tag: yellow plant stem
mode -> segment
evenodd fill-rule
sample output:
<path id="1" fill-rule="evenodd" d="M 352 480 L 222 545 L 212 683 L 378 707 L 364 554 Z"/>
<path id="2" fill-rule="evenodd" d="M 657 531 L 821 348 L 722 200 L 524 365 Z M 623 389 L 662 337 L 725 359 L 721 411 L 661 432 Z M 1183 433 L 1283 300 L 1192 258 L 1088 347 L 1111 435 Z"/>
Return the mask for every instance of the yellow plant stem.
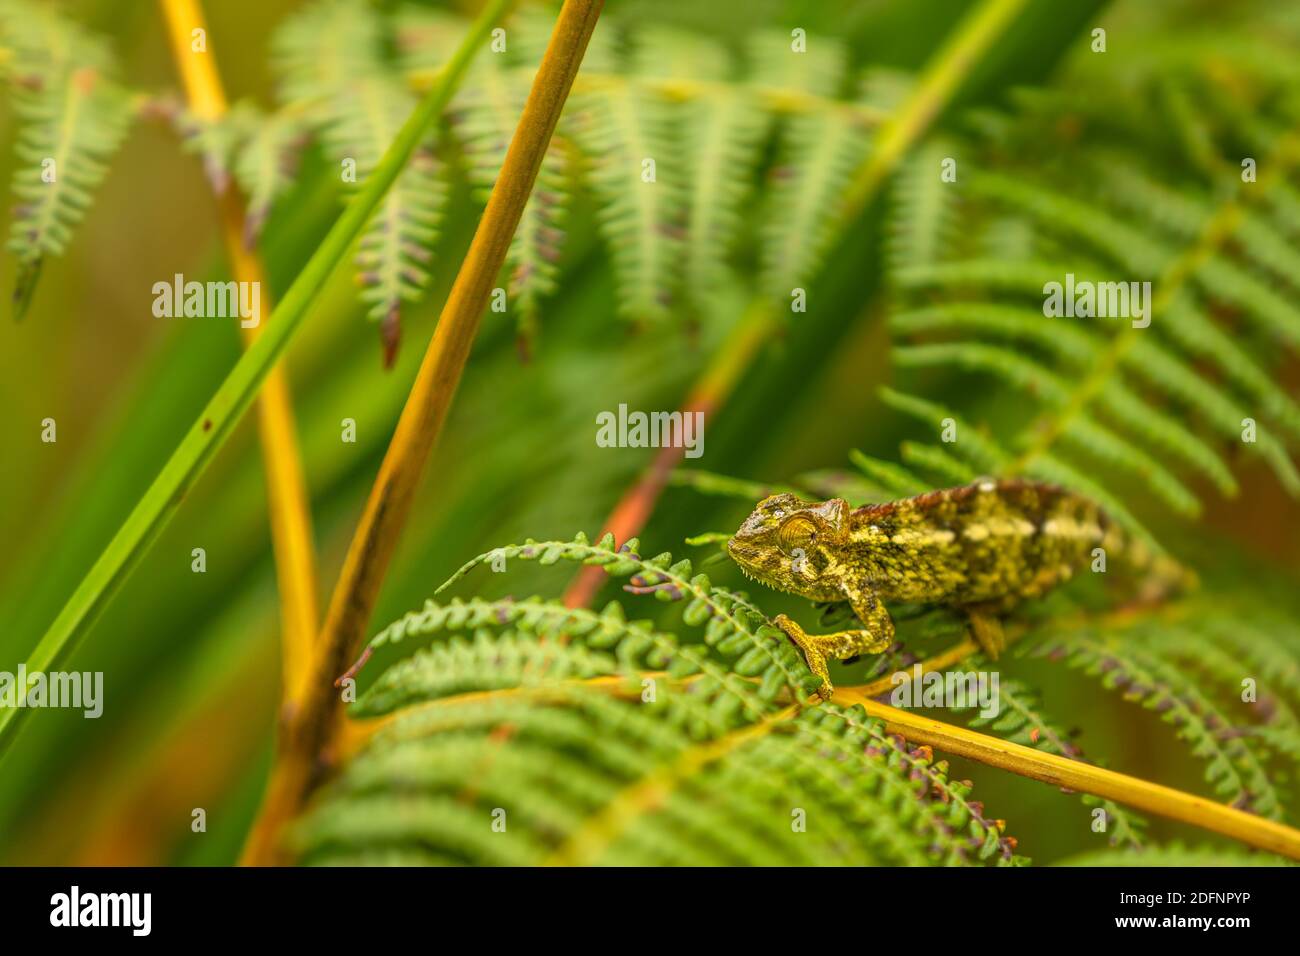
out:
<path id="1" fill-rule="evenodd" d="M 1300 831 L 1290 827 L 1205 798 L 1072 759 L 1048 753 L 881 704 L 860 693 L 841 688 L 834 694 L 834 702 L 862 706 L 870 716 L 884 720 L 888 731 L 912 741 L 1063 788 L 1089 793 L 1144 811 L 1225 835 L 1267 851 L 1300 860 Z"/>
<path id="2" fill-rule="evenodd" d="M 269 514 L 281 610 L 283 684 L 286 713 L 297 707 L 305 684 L 311 645 L 319 627 L 317 573 L 308 493 L 302 467 L 287 377 L 279 366 L 268 374 L 257 402 L 260 443 L 265 463 Z M 191 113 L 201 121 L 218 121 L 228 108 L 199 0 L 160 0 L 173 50 Z M 237 192 L 229 185 L 217 195 L 220 225 L 233 276 L 237 281 L 256 285 L 269 305 L 263 267 L 257 255 L 245 245 L 245 215 Z M 204 52 L 195 52 L 192 46 L 195 29 L 205 31 Z M 240 326 L 246 346 L 258 336 L 261 325 L 245 328 Z"/>
<path id="3" fill-rule="evenodd" d="M 1172 261 L 1154 283 L 1155 294 L 1150 302 L 1148 316 L 1163 312 L 1168 305 L 1174 303 L 1202 266 L 1230 243 L 1243 220 L 1243 211 L 1250 202 L 1258 202 L 1272 183 L 1282 181 L 1300 158 L 1300 132 L 1292 131 L 1281 139 L 1261 166 L 1264 171 L 1257 182 L 1239 190 L 1223 202 L 1203 224 L 1197 239 Z M 1061 409 L 1045 416 L 1028 430 L 1035 437 L 1007 470 L 1011 473 L 1022 473 L 1042 455 L 1049 451 L 1066 431 L 1073 420 L 1082 414 L 1109 382 L 1144 328 L 1130 323 L 1113 336 L 1105 351 L 1092 361 L 1090 373 L 1078 383 L 1069 400 Z M 1231 168 L 1224 163 L 1224 176 L 1232 175 Z"/>
<path id="4" fill-rule="evenodd" d="M 440 433 L 485 310 L 557 122 L 603 6 L 603 0 L 565 0 L 487 206 L 448 297 L 348 551 L 315 654 L 301 712 L 292 717 L 286 744 L 273 771 L 266 803 L 245 861 L 269 864 L 286 860 L 277 838 L 280 826 L 297 813 L 319 777 L 321 768 L 332 763 L 342 724 L 341 698 L 333 683 L 358 652 L 384 577 L 408 515 L 426 463 Z"/>
<path id="5" fill-rule="evenodd" d="M 953 666 L 970 656 L 980 652 L 979 646 L 969 638 L 958 643 L 949 649 L 919 663 L 921 675 L 934 671 L 941 671 Z M 916 665 L 901 672 L 904 680 L 896 681 L 894 675 L 887 675 L 864 685 L 842 688 L 843 691 L 867 698 L 877 697 L 913 679 Z"/>

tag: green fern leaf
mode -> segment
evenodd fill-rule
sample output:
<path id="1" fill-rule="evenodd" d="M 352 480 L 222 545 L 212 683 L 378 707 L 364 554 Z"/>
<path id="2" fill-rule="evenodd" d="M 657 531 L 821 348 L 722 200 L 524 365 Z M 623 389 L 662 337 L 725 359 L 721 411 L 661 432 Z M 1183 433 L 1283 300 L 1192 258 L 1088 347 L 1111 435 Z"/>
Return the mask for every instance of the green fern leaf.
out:
<path id="1" fill-rule="evenodd" d="M 1082 758 L 1082 750 L 1071 741 L 1068 734 L 1042 713 L 1038 697 L 1021 682 L 1013 680 L 1002 680 L 998 686 L 999 715 L 987 718 L 975 712 L 968 721 L 971 727 L 984 728 L 1010 741 L 1071 759 Z M 1081 800 L 1086 806 L 1103 809 L 1108 842 L 1111 847 L 1125 846 L 1139 849 L 1143 846 L 1146 820 L 1114 802 L 1083 793 Z M 981 659 L 977 658 L 970 663 L 976 668 Z"/>
<path id="2" fill-rule="evenodd" d="M 322 0 L 285 24 L 276 36 L 277 65 L 282 77 L 282 94 L 288 107 L 301 112 L 322 136 L 328 156 L 339 166 L 342 181 L 352 189 L 364 182 L 416 104 L 414 96 L 384 52 L 387 24 L 370 8 L 343 0 Z M 361 299 L 370 319 L 379 322 L 387 366 L 393 363 L 400 338 L 401 304 L 420 299 L 427 284 L 432 253 L 448 192 L 441 163 L 435 158 L 432 136 L 417 151 L 361 237 L 356 258 Z"/>
<path id="3" fill-rule="evenodd" d="M 958 199 L 954 183 L 942 181 L 941 164 L 945 158 L 952 156 L 952 145 L 938 138 L 925 143 L 898 173 L 893 187 L 889 231 L 888 256 L 893 271 L 939 262 L 950 255 L 958 225 L 956 206 Z"/>
<path id="4" fill-rule="evenodd" d="M 1170 867 L 1174 868 L 1195 867 L 1222 867 L 1291 866 L 1295 864 L 1271 854 L 1234 848 L 1210 847 L 1189 847 L 1176 843 L 1166 846 L 1148 846 L 1141 849 L 1127 849 L 1119 851 L 1097 851 L 1075 855 L 1060 862 L 1061 866 Z"/>
<path id="5" fill-rule="evenodd" d="M 247 132 L 233 159 L 233 175 L 247 198 L 245 246 L 251 248 L 255 245 L 275 202 L 294 185 L 298 153 L 305 132 L 297 117 L 289 113 L 265 114 L 241 104 L 236 110 L 237 122 L 246 127 Z"/>
<path id="6" fill-rule="evenodd" d="M 522 348 L 529 349 L 535 339 L 541 301 L 556 290 L 564 237 L 562 226 L 572 191 L 568 179 L 567 148 L 563 139 L 556 139 L 546 153 L 539 174 L 506 257 L 509 298 L 515 313 Z M 528 75 L 508 69 L 496 55 L 484 60 L 453 105 L 452 123 L 465 148 L 470 179 L 484 200 L 494 186 L 528 92 Z"/>
<path id="7" fill-rule="evenodd" d="M 681 145 L 675 133 L 675 117 L 669 104 L 658 93 L 635 84 L 617 84 L 576 95 L 567 128 L 588 158 L 591 184 L 599 200 L 598 225 L 608 245 L 618 288 L 618 311 L 628 319 L 662 323 L 670 317 L 679 286 L 686 206 L 685 171 L 681 166 Z"/>
<path id="8" fill-rule="evenodd" d="M 1136 640 L 1131 633 L 1126 640 L 1105 640 L 1083 633 L 1055 636 L 1035 647 L 1034 653 L 1060 659 L 1101 679 L 1103 686 L 1120 691 L 1126 700 L 1138 702 L 1175 727 L 1177 735 L 1187 743 L 1192 754 L 1205 762 L 1207 778 L 1219 795 L 1234 804 L 1275 819 L 1281 816 L 1281 802 L 1276 786 L 1265 768 L 1263 758 L 1250 738 L 1226 735 L 1233 725 L 1220 708 L 1207 697 L 1183 671 L 1156 656 L 1135 646 Z"/>
<path id="9" fill-rule="evenodd" d="M 8 248 L 19 260 L 13 296 L 15 316 L 21 318 L 29 306 L 44 260 L 62 254 L 108 171 L 108 163 L 124 139 L 136 111 L 132 96 L 112 81 L 113 63 L 108 46 L 46 7 L 10 0 L 0 6 L 0 42 L 12 48 L 12 61 L 5 70 L 14 88 L 15 111 L 19 122 L 12 190 L 19 204 L 15 207 Z"/>

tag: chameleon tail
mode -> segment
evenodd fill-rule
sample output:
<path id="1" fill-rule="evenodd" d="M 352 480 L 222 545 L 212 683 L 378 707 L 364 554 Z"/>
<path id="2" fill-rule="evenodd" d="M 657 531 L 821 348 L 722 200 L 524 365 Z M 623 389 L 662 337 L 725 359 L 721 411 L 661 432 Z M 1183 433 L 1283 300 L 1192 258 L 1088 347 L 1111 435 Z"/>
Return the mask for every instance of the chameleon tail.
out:
<path id="1" fill-rule="evenodd" d="M 1135 599 L 1140 603 L 1159 603 L 1199 588 L 1199 580 L 1195 572 L 1163 552 L 1155 550 L 1146 540 L 1126 534 L 1117 524 L 1110 523 L 1106 529 L 1100 546 L 1108 556 L 1113 555 L 1126 573 L 1132 574 L 1135 580 Z"/>

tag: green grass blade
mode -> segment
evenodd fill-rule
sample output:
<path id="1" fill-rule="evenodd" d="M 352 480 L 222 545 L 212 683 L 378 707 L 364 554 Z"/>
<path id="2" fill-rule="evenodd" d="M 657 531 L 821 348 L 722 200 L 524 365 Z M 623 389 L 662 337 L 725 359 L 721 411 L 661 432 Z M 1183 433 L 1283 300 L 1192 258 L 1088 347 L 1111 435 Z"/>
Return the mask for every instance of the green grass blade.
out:
<path id="1" fill-rule="evenodd" d="M 57 665 L 92 624 L 96 616 L 178 508 L 185 495 L 254 400 L 259 387 L 294 335 L 323 285 L 344 256 L 406 164 L 425 130 L 442 113 L 476 53 L 480 50 L 493 26 L 514 0 L 489 0 L 437 81 L 391 143 L 378 166 L 345 209 L 271 315 L 262 334 L 241 357 L 141 499 L 49 627 L 26 662 L 27 673 L 44 672 Z M 0 709 L 0 755 L 6 750 L 28 709 L 22 706 L 27 688 L 19 688 L 18 707 Z"/>

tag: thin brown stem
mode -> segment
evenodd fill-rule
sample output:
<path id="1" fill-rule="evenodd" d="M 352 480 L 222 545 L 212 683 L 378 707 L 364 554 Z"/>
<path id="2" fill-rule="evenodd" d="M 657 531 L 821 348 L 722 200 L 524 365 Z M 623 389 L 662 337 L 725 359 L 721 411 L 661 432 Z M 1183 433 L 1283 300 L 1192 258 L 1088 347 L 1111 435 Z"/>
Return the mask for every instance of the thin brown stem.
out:
<path id="1" fill-rule="evenodd" d="M 278 841 L 279 827 L 298 812 L 325 767 L 331 763 L 342 725 L 341 699 L 333 684 L 357 654 L 425 466 L 443 426 L 489 298 L 603 4 L 603 0 L 565 0 L 487 206 L 451 290 L 348 551 L 316 651 L 301 713 L 295 716 L 276 766 L 249 861 L 264 863 L 284 860 Z"/>
<path id="2" fill-rule="evenodd" d="M 317 572 L 308 494 L 301 459 L 287 376 L 279 366 L 269 372 L 257 402 L 260 443 L 266 470 L 268 506 L 281 609 L 284 705 L 287 712 L 297 706 L 305 681 L 310 648 L 319 627 Z M 207 28 L 199 0 L 160 0 L 177 69 L 180 73 L 190 111 L 201 121 L 216 122 L 227 112 L 227 104 L 210 37 L 201 53 L 191 48 L 193 31 Z M 261 289 L 265 303 L 268 288 L 260 258 L 245 245 L 245 212 L 237 192 L 229 186 L 217 194 L 218 212 L 222 235 L 232 273 L 236 280 Z M 261 326 L 242 327 L 246 346 L 260 334 Z"/>

